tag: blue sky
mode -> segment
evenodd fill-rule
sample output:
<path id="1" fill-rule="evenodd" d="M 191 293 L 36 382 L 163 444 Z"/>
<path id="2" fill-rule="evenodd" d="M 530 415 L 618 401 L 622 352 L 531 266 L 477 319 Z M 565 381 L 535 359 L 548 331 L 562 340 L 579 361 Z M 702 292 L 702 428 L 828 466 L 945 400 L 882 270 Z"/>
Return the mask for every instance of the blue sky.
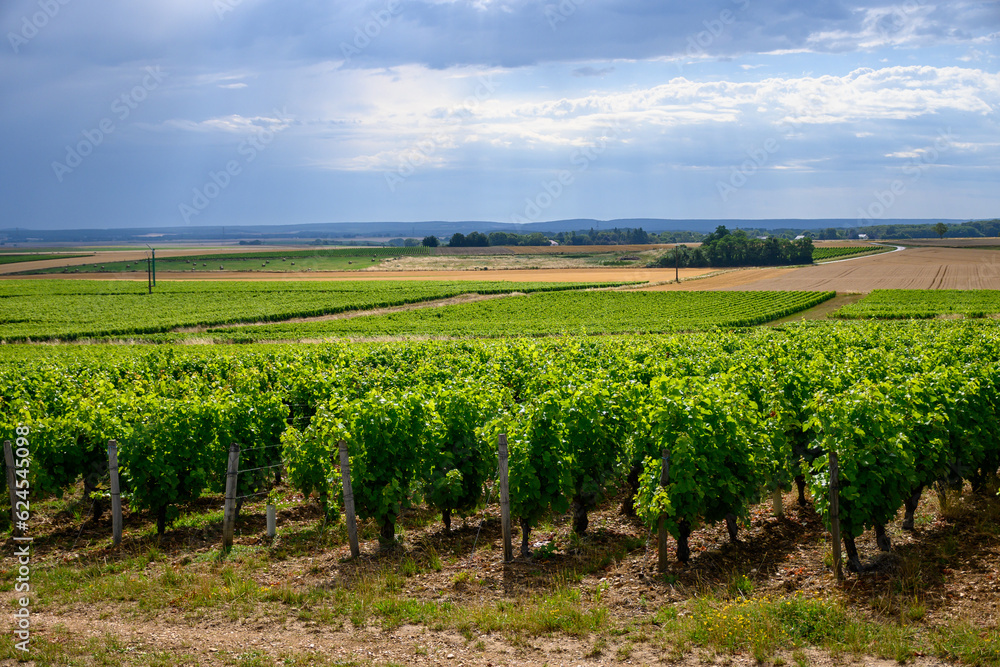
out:
<path id="1" fill-rule="evenodd" d="M 0 48 L 0 113 L 4 158 L 0 163 L 1 228 L 48 228 L 263 224 L 357 221 L 483 220 L 529 222 L 569 218 L 990 218 L 1000 216 L 1000 2 L 871 1 L 712 0 L 696 3 L 643 0 L 377 0 L 373 2 L 218 0 L 131 1 L 7 0 L 0 10 L 5 42 Z"/>

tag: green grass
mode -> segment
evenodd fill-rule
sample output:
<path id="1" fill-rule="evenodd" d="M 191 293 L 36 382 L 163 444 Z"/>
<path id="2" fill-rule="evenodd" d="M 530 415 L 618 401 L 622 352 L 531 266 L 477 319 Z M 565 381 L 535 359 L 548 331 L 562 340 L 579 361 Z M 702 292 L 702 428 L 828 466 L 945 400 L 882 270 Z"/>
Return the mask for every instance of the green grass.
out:
<path id="1" fill-rule="evenodd" d="M 298 317 L 318 316 L 353 310 L 385 307 L 474 293 L 573 289 L 593 286 L 587 283 L 530 283 L 466 281 L 260 282 L 173 281 L 161 283 L 148 295 L 145 283 L 122 281 L 24 280 L 0 282 L 0 339 L 7 342 L 125 336 L 168 332 L 172 329 L 242 322 L 278 321 Z"/>
<path id="2" fill-rule="evenodd" d="M 709 596 L 693 598 L 684 603 L 685 615 L 678 614 L 676 607 L 664 607 L 655 616 L 654 623 L 660 626 L 659 640 L 674 647 L 695 646 L 726 654 L 749 654 L 759 662 L 772 659 L 778 652 L 813 647 L 823 648 L 834 653 L 849 653 L 857 656 L 868 655 L 905 662 L 920 652 L 926 652 L 928 648 L 915 628 L 865 620 L 851 613 L 836 600 L 798 595 L 774 598 L 766 596 L 732 601 L 719 600 Z"/>
<path id="3" fill-rule="evenodd" d="M 209 330 L 215 336 L 227 335 L 239 340 L 318 338 L 332 336 L 353 336 L 364 337 L 425 335 L 471 337 L 533 336 L 566 333 L 655 333 L 757 325 L 806 309 L 834 296 L 833 292 L 591 292 L 555 293 L 497 299 L 472 303 L 323 322 L 242 327 L 237 330 Z"/>
<path id="4" fill-rule="evenodd" d="M 428 255 L 431 249 L 422 246 L 397 248 L 375 247 L 325 248 L 293 250 L 229 253 L 212 253 L 179 257 L 161 257 L 156 260 L 156 273 L 203 271 L 280 272 L 360 270 L 391 257 Z M 104 272 L 123 273 L 147 273 L 146 260 L 88 264 L 37 270 L 26 272 L 30 275 Z"/>
<path id="5" fill-rule="evenodd" d="M 861 319 L 866 318 L 889 319 L 931 318 L 942 316 L 982 317 L 1000 313 L 1000 290 L 875 290 L 864 298 L 837 311 L 833 316 L 848 319 Z"/>
<path id="6" fill-rule="evenodd" d="M 89 256 L 89 254 L 0 254 L 0 265 L 10 264 L 34 261 L 51 260 L 84 257 Z"/>

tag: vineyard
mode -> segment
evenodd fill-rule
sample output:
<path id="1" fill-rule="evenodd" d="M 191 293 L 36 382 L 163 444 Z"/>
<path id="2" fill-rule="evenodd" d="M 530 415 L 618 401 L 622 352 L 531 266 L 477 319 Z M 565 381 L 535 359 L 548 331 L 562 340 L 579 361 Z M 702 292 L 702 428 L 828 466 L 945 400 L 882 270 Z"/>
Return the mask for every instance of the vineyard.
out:
<path id="1" fill-rule="evenodd" d="M 586 663 L 605 651 L 651 663 L 668 650 L 677 660 L 694 646 L 766 659 L 784 646 L 806 665 L 800 646 L 907 660 L 926 653 L 975 665 L 1000 665 L 1000 636 L 992 623 L 914 626 L 943 593 L 959 566 L 982 582 L 975 595 L 994 595 L 997 473 L 1000 463 L 1000 336 L 990 321 L 818 322 L 679 335 L 296 345 L 104 346 L 0 346 L 0 434 L 25 450 L 33 516 L 82 492 L 95 520 L 59 511 L 56 530 L 33 535 L 46 565 L 32 576 L 42 595 L 38 608 L 58 619 L 74 617 L 74 605 L 106 604 L 100 617 L 185 618 L 166 632 L 253 617 L 287 621 L 313 626 L 304 642 L 344 642 L 321 628 L 416 625 L 418 635 L 400 635 L 411 654 L 383 659 L 419 660 L 432 630 L 455 628 L 466 638 L 450 651 L 504 654 L 515 644 L 558 633 Z M 805 585 L 804 568 L 829 588 L 830 455 L 839 457 L 839 519 L 851 574 L 843 593 L 890 620 L 867 622 L 837 601 L 788 592 Z M 497 442 L 504 433 L 509 444 L 510 507 L 520 536 L 515 562 L 506 566 L 490 543 L 497 539 Z M 85 643 L 78 630 L 38 638 L 54 665 L 80 650 L 111 664 L 155 664 L 133 659 L 119 639 Z M 236 545 L 226 561 L 219 561 L 219 508 L 231 442 L 240 447 Z M 342 479 L 335 457 L 341 440 L 348 446 L 354 504 L 365 544 L 360 558 L 345 560 Z M 110 546 L 107 442 L 116 439 L 127 545 Z M 671 567 L 665 575 L 645 566 L 622 577 L 620 565 L 643 554 L 642 531 L 669 530 Z M 958 506 L 954 488 L 964 487 L 963 503 L 985 513 L 963 532 L 928 525 L 927 505 Z M 240 652 L 210 654 L 198 649 L 184 664 L 270 664 L 267 654 L 240 642 Z M 263 498 L 279 503 L 279 537 L 262 539 Z M 784 519 L 761 520 L 761 504 L 783 494 L 792 501 Z M 884 583 L 886 563 L 908 572 L 914 548 L 927 550 L 926 565 Z M 790 571 L 777 596 L 752 596 L 753 588 Z M 276 584 L 274 571 L 293 572 L 301 557 L 303 571 L 290 582 Z M 605 597 L 626 611 L 623 619 L 609 620 Z M 420 593 L 428 580 L 455 593 Z M 689 597 L 716 581 L 707 597 Z M 171 547 L 206 543 L 216 550 Z M 788 560 L 807 549 L 812 561 Z M 305 660 L 300 648 L 283 659 Z M 620 636 L 620 649 L 603 648 Z M 575 584 L 587 572 L 590 587 Z M 563 522 L 569 535 L 554 537 Z M 17 656 L 4 646 L 0 658 Z"/>
<path id="2" fill-rule="evenodd" d="M 885 319 L 930 318 L 952 316 L 962 316 L 974 318 L 1000 314 L 1000 290 L 875 290 L 863 299 L 838 311 L 837 317 L 849 319 L 870 318 Z"/>
<path id="3" fill-rule="evenodd" d="M 451 297 L 466 293 L 494 294 L 588 288 L 604 286 L 596 283 L 555 283 L 398 281 L 309 283 L 305 282 L 162 282 L 148 295 L 145 284 L 119 281 L 21 280 L 0 283 L 0 341 L 11 342 L 122 336 L 168 332 L 175 328 L 217 325 L 231 323 L 271 321 L 333 314 L 351 310 L 379 308 Z"/>
<path id="4" fill-rule="evenodd" d="M 712 334 L 633 339 L 434 343 L 189 350 L 113 349 L 58 350 L 44 360 L 16 347 L 3 351 L 0 430 L 12 440 L 18 423 L 31 428 L 32 489 L 57 495 L 106 461 L 106 441 L 118 440 L 126 494 L 133 509 L 153 511 L 162 531 L 180 507 L 223 485 L 228 444 L 236 441 L 253 456 L 240 466 L 249 471 L 284 462 L 290 483 L 306 495 L 315 494 L 327 511 L 338 502 L 339 473 L 329 459 L 341 439 L 349 443 L 358 513 L 378 523 L 384 544 L 391 544 L 400 508 L 425 501 L 446 517 L 470 511 L 483 501 L 484 483 L 495 468 L 495 443 L 500 432 L 509 436 L 512 509 L 522 528 L 522 554 L 527 556 L 529 532 L 546 513 L 572 510 L 575 532 L 586 533 L 588 513 L 624 480 L 635 493 L 634 510 L 648 525 L 665 515 L 680 560 L 687 560 L 686 538 L 697 525 L 745 517 L 750 506 L 776 489 L 809 486 L 821 516 L 828 517 L 828 453 L 837 452 L 841 462 L 841 520 L 852 568 L 863 569 L 852 541 L 866 529 L 880 530 L 904 503 L 911 512 L 922 490 L 941 480 L 966 478 L 975 490 L 995 493 L 1000 456 L 1000 365 L 1000 336 L 989 326 L 912 323 L 908 325 L 836 324 L 737 334 Z M 241 493 L 266 490 L 276 477 L 262 473 L 241 475 Z M 661 450 L 671 452 L 669 483 L 659 484 Z"/>
<path id="5" fill-rule="evenodd" d="M 876 254 L 884 252 L 893 251 L 892 247 L 872 245 L 867 246 L 847 247 L 815 247 L 813 250 L 813 260 L 818 261 L 843 258 L 863 254 Z"/>
<path id="6" fill-rule="evenodd" d="M 332 321 L 287 324 L 283 323 L 231 329 L 210 329 L 207 333 L 219 341 L 248 342 L 270 340 L 291 340 L 341 336 L 360 337 L 403 336 L 506 337 L 549 335 L 563 333 L 586 334 L 660 333 L 711 329 L 715 327 L 745 327 L 762 324 L 807 309 L 834 296 L 834 292 L 587 292 L 535 294 L 528 297 L 509 298 Z"/>

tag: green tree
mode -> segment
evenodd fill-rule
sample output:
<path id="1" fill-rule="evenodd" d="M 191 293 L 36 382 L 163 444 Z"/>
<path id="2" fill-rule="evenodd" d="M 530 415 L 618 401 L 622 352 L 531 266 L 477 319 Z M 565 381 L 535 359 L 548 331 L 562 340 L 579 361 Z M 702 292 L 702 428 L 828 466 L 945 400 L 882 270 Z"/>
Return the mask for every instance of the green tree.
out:
<path id="1" fill-rule="evenodd" d="M 431 235 L 423 238 L 420 245 L 427 247 L 439 247 L 439 241 L 435 235 Z"/>
<path id="2" fill-rule="evenodd" d="M 938 234 L 939 238 L 943 238 L 944 234 L 948 231 L 947 225 L 941 222 L 937 222 L 933 227 L 934 232 Z"/>

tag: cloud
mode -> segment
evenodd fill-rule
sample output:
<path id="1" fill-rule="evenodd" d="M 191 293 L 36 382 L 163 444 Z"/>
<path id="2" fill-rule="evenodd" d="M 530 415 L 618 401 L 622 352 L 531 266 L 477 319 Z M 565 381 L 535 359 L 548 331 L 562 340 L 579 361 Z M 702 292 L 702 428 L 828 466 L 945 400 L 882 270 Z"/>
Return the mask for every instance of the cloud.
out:
<path id="1" fill-rule="evenodd" d="M 600 68 L 595 68 L 591 66 L 578 67 L 572 71 L 572 75 L 576 77 L 603 77 L 615 71 L 615 67 L 611 66 Z"/>

